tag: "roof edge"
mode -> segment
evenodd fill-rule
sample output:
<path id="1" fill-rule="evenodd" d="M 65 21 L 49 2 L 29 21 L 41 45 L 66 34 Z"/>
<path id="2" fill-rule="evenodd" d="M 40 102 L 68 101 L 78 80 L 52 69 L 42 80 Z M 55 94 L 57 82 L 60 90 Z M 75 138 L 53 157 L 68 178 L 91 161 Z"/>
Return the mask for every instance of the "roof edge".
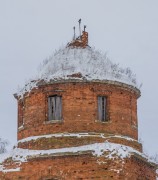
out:
<path id="1" fill-rule="evenodd" d="M 26 92 L 22 96 L 17 93 L 13 94 L 14 98 L 18 100 L 18 99 L 22 99 L 23 97 L 24 96 L 29 93 L 33 90 L 37 89 L 41 87 L 53 84 L 62 83 L 97 83 L 113 85 L 120 87 L 118 88 L 129 89 L 127 90 L 132 91 L 136 93 L 137 98 L 139 98 L 141 95 L 141 91 L 136 87 L 132 85 L 117 81 L 107 80 L 100 80 L 98 79 L 94 80 L 90 80 L 75 78 L 77 79 L 66 79 L 54 80 L 52 79 L 48 81 L 43 80 L 37 81 L 39 80 L 35 80 L 34 83 L 36 83 L 36 87 L 34 87 L 29 91 L 24 91 Z"/>

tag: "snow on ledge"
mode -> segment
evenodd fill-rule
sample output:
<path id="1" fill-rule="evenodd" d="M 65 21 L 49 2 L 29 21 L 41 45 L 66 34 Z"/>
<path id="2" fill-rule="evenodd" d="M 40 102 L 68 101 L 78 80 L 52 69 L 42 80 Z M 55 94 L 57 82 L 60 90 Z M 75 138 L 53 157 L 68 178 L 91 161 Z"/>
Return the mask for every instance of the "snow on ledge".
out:
<path id="1" fill-rule="evenodd" d="M 12 172 L 16 172 L 20 171 L 20 167 L 18 167 L 14 169 L 4 169 L 4 168 L 1 164 L 0 167 L 0 171 L 5 172 L 3 173 Z"/>
<path id="2" fill-rule="evenodd" d="M 45 138 L 60 137 L 75 137 L 79 138 L 84 137 L 98 137 L 106 139 L 111 138 L 118 138 L 125 139 L 129 141 L 133 141 L 138 142 L 138 141 L 132 138 L 126 136 L 116 135 L 111 135 L 105 136 L 105 134 L 103 133 L 95 133 L 91 132 L 93 133 L 62 133 L 50 134 L 46 135 L 34 136 L 28 137 L 18 141 L 18 143 L 22 143 L 27 142 L 32 140 L 36 140 L 41 138 Z"/>
<path id="3" fill-rule="evenodd" d="M 101 156 L 105 150 L 106 151 L 110 153 L 105 157 L 113 158 L 113 154 L 114 156 L 115 154 L 122 159 L 127 157 L 131 155 L 129 154 L 134 152 L 144 157 L 145 155 L 143 154 L 131 147 L 115 143 L 111 143 L 107 141 L 103 142 L 105 143 L 97 143 L 81 146 L 75 147 L 61 148 L 57 149 L 41 150 L 33 150 L 18 148 L 16 148 L 9 152 L 4 154 L 0 155 L 0 162 L 2 162 L 6 159 L 11 157 L 14 161 L 19 161 L 23 162 L 27 161 L 27 157 L 39 155 L 51 155 L 59 153 L 65 153 L 69 152 L 74 153 L 88 151 L 92 151 L 92 154 L 96 156 Z"/>
<path id="4" fill-rule="evenodd" d="M 57 149 L 41 150 L 33 150 L 18 148 L 16 148 L 11 151 L 7 153 L 3 154 L 0 155 L 0 163 L 2 163 L 9 158 L 10 158 L 17 163 L 19 163 L 19 168 L 17 167 L 14 169 L 5 169 L 5 165 L 4 164 L 0 165 L 0 171 L 7 172 L 16 171 L 20 171 L 20 168 L 21 162 L 27 162 L 28 159 L 33 158 L 45 156 L 53 156 L 64 155 L 67 153 L 75 154 L 76 153 L 83 153 L 88 151 L 89 153 L 91 150 L 92 155 L 97 156 L 102 156 L 109 159 L 114 159 L 118 158 L 123 161 L 124 159 L 129 157 L 133 154 L 137 154 L 142 157 L 146 159 L 147 161 L 152 163 L 152 162 L 145 154 L 141 153 L 133 148 L 131 147 L 115 143 L 111 143 L 107 141 L 103 142 L 105 143 L 96 143 L 88 145 L 81 146 L 75 147 L 61 148 Z"/>

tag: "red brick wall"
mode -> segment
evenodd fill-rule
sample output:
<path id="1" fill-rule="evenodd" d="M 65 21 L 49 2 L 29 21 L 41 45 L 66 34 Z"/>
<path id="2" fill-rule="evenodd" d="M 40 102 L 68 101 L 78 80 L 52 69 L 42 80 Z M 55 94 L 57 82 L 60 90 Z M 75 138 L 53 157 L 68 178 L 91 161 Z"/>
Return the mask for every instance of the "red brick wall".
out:
<path id="1" fill-rule="evenodd" d="M 134 158 L 124 159 L 124 163 L 120 158 L 115 158 L 114 160 L 103 157 L 97 157 L 90 154 L 82 155 L 75 155 L 63 156 L 44 158 L 40 158 L 32 159 L 27 162 L 21 164 L 21 172 L 0 173 L 0 179 L 3 180 L 20 180 L 18 179 L 27 180 L 76 180 L 89 180 L 93 179 L 122 180 L 156 180 L 155 168 L 148 163 L 140 160 L 135 160 Z"/>
<path id="2" fill-rule="evenodd" d="M 136 180 L 134 179 L 139 180 L 156 180 L 156 171 L 155 167 L 145 161 L 141 160 L 142 159 L 135 157 L 137 156 L 131 156 L 131 158 L 127 160 L 126 165 L 124 170 L 125 172 L 125 177 L 129 177 L 126 179 Z"/>
<path id="3" fill-rule="evenodd" d="M 99 132 L 116 134 L 128 136 L 136 139 L 138 138 L 137 119 L 137 99 L 139 96 L 139 91 L 129 86 L 117 85 L 108 83 L 86 82 L 66 82 L 64 83 L 57 83 L 46 85 L 41 86 L 37 89 L 32 90 L 32 92 L 24 97 L 23 102 L 24 106 L 23 111 L 18 111 L 23 113 L 23 118 L 24 124 L 23 128 L 19 129 L 18 134 L 18 138 L 19 140 L 30 136 L 41 135 L 45 134 L 69 132 Z M 48 107 L 47 102 L 48 96 L 57 94 L 62 96 L 62 100 L 63 112 L 62 110 L 63 120 L 55 123 L 50 123 L 48 120 Z M 107 96 L 108 100 L 108 122 L 104 123 L 98 121 L 97 106 L 97 96 L 100 95 Z M 19 112 L 19 122 L 22 115 Z"/>
<path id="4" fill-rule="evenodd" d="M 109 137 L 105 135 L 106 138 L 98 137 L 94 137 L 96 136 L 92 134 L 92 136 L 79 137 L 62 137 L 40 138 L 33 140 L 23 142 L 19 142 L 18 145 L 19 148 L 37 150 L 44 150 L 60 148 L 70 147 L 74 147 L 86 145 L 95 143 L 99 143 L 107 141 L 109 142 L 116 143 L 132 147 L 137 150 L 141 152 L 142 152 L 142 145 L 136 141 L 130 141 L 122 138 L 110 137 Z"/>
<path id="5" fill-rule="evenodd" d="M 86 48 L 88 45 L 88 32 L 83 31 L 81 37 L 74 40 L 67 45 L 70 47 L 76 48 L 74 47 Z"/>

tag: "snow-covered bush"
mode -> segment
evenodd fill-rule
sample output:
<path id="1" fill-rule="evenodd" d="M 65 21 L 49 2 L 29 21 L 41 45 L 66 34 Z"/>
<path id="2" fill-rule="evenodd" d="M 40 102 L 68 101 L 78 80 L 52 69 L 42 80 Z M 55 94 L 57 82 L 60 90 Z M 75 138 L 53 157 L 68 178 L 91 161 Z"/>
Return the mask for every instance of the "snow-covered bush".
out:
<path id="1" fill-rule="evenodd" d="M 7 141 L 0 138 L 0 154 L 5 153 L 6 152 L 6 148 L 8 144 L 8 142 Z"/>

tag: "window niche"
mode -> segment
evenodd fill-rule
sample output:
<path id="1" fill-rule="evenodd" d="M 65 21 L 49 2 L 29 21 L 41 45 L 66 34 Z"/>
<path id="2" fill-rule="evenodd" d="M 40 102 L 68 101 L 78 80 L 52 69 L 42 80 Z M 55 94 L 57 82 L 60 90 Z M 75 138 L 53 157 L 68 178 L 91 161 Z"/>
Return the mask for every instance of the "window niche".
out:
<path id="1" fill-rule="evenodd" d="M 24 122 L 24 117 L 23 119 L 24 113 L 24 102 L 23 101 L 19 101 L 18 104 L 18 129 L 19 129 L 23 128 Z"/>
<path id="2" fill-rule="evenodd" d="M 48 121 L 62 120 L 62 96 L 54 95 L 53 96 L 49 96 L 48 99 Z"/>
<path id="3" fill-rule="evenodd" d="M 102 122 L 108 122 L 107 106 L 107 97 L 105 96 L 99 96 L 97 97 L 98 103 L 98 120 Z"/>

